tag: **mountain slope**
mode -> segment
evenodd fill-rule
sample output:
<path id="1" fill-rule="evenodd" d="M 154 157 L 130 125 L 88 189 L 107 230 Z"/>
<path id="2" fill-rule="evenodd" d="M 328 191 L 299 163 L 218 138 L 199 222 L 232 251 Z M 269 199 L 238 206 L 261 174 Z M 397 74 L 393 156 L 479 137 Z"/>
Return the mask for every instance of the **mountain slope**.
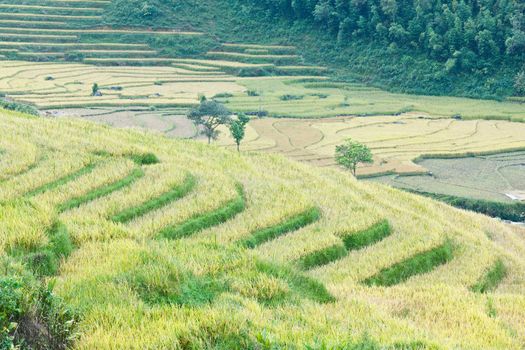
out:
<path id="1" fill-rule="evenodd" d="M 0 140 L 1 261 L 4 267 L 0 281 L 13 280 L 23 285 L 37 278 L 44 282 L 53 277 L 56 294 L 78 315 L 80 334 L 73 347 L 85 349 L 128 348 L 299 348 L 351 348 L 357 346 L 407 348 L 520 349 L 525 339 L 523 331 L 525 295 L 525 234 L 485 217 L 453 209 L 442 204 L 379 185 L 359 182 L 339 171 L 315 169 L 274 156 L 259 154 L 240 154 L 194 142 L 170 140 L 153 134 L 121 130 L 69 119 L 44 119 L 1 111 L 0 124 L 5 136 Z M 68 239 L 72 244 L 66 255 L 63 246 Z M 32 323 L 21 322 L 22 328 L 32 330 Z"/>

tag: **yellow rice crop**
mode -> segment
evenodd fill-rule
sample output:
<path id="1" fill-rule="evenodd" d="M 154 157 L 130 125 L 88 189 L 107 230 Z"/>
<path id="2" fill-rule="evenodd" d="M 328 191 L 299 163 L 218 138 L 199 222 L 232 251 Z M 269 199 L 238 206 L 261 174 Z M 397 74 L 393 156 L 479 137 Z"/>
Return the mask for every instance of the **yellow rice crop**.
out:
<path id="1" fill-rule="evenodd" d="M 421 348 L 466 349 L 521 349 L 525 338 L 523 331 L 525 296 L 524 261 L 525 239 L 522 233 L 492 219 L 454 209 L 445 205 L 380 185 L 360 182 L 335 169 L 320 169 L 287 161 L 282 156 L 235 152 L 195 142 L 169 140 L 156 134 L 116 129 L 76 120 L 23 117 L 17 113 L 0 111 L 0 126 L 6 136 L 1 140 L 2 159 L 17 159 L 17 151 L 25 160 L 20 163 L 0 163 L 11 172 L 5 178 L 16 186 L 16 192 L 0 185 L 0 194 L 9 201 L 3 204 L 0 213 L 0 252 L 18 246 L 42 246 L 46 243 L 45 229 L 56 220 L 64 221 L 78 247 L 72 256 L 63 263 L 56 279 L 56 292 L 82 313 L 81 335 L 75 347 L 81 349 L 144 348 L 179 348 L 189 345 L 205 348 L 207 340 L 243 333 L 263 341 L 299 348 L 321 339 L 328 347 L 361 340 L 365 334 L 385 347 L 397 343 L 421 344 Z M 310 252 L 339 242 L 342 235 L 364 229 L 383 218 L 391 223 L 394 233 L 382 241 L 307 273 L 310 277 L 321 281 L 336 298 L 333 303 L 321 304 L 305 298 L 270 306 L 258 301 L 261 297 L 292 293 L 293 287 L 280 278 L 258 274 L 253 269 L 257 260 L 292 266 L 296 259 Z M 214 276 L 225 272 L 230 288 L 202 307 L 147 304 L 124 279 L 141 270 L 153 286 L 171 282 L 165 277 L 183 270 L 198 276 Z M 456 245 L 453 261 L 392 287 L 369 287 L 359 282 L 383 269 L 440 244 L 448 238 Z M 246 197 L 246 210 L 230 220 L 181 240 L 151 240 L 160 229 L 217 208 L 237 196 L 236 184 L 242 184 Z M 323 212 L 320 221 L 271 241 L 252 251 L 231 244 L 256 230 L 277 224 L 312 205 Z M 124 156 L 152 152 L 160 159 L 160 164 L 143 166 L 145 176 L 127 187 L 61 214 L 54 209 L 65 201 L 122 178 L 138 166 Z M 162 194 L 172 186 L 181 183 L 189 172 L 197 178 L 197 185 L 188 195 L 124 224 L 111 223 L 108 216 Z M 29 199 L 17 198 L 16 194 L 50 181 L 77 169 L 90 160 L 98 161 L 93 172 Z M 481 278 L 498 258 L 508 267 L 508 275 L 495 291 L 484 294 L 473 293 L 468 288 Z M 53 168 L 53 162 L 43 161 L 23 174 L 39 155 L 62 159 L 66 164 L 57 166 L 57 173 L 44 171 Z M 34 155 L 28 157 L 11 144 L 33 151 Z M 93 155 L 103 150 L 108 156 Z M 489 303 L 494 312 L 487 312 Z"/>

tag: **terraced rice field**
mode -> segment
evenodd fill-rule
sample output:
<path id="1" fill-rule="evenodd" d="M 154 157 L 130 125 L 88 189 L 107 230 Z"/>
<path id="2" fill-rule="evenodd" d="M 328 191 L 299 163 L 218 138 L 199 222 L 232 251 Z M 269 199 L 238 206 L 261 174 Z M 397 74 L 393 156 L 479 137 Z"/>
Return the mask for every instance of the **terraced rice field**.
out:
<path id="1" fill-rule="evenodd" d="M 437 193 L 462 197 L 472 197 L 476 199 L 511 202 L 514 197 L 520 198 L 520 193 L 525 193 L 525 179 L 523 175 L 525 170 L 525 152 L 513 152 L 484 156 L 450 159 L 424 159 L 417 164 L 429 170 L 432 175 L 412 176 L 401 176 L 393 175 L 378 177 L 372 180 L 388 184 L 400 188 L 405 188 L 424 192 Z"/>
<path id="2" fill-rule="evenodd" d="M 79 1 L 43 1 L 29 0 L 22 3 L 11 0 L 0 0 L 0 49 L 14 49 L 2 58 L 11 60 L 52 61 L 74 61 L 81 62 L 87 59 L 103 59 L 117 61 L 122 58 L 117 64 L 125 64 L 125 58 L 150 58 L 161 53 L 151 47 L 149 39 L 169 36 L 180 38 L 202 37 L 203 33 L 184 31 L 177 32 L 163 30 L 155 31 L 138 28 L 114 28 L 108 29 L 103 19 L 106 8 L 112 1 L 83 0 Z"/>
<path id="3" fill-rule="evenodd" d="M 238 84 L 235 77 L 216 71 L 195 71 L 190 68 L 162 67 L 142 67 L 138 69 L 130 67 L 98 67 L 90 65 L 80 64 L 36 63 L 17 61 L 2 61 L 0 65 L 0 90 L 9 97 L 21 102 L 32 104 L 42 109 L 76 107 L 117 106 L 190 106 L 198 103 L 198 96 L 203 95 L 211 97 L 218 93 L 225 91 L 239 92 L 244 91 L 244 87 Z M 101 87 L 102 96 L 91 96 L 91 89 L 95 82 Z"/>
<path id="4" fill-rule="evenodd" d="M 475 120 L 469 121 L 435 118 L 419 113 L 409 113 L 398 116 L 370 117 L 345 117 L 322 119 L 286 119 L 266 118 L 252 120 L 248 126 L 246 139 L 242 146 L 243 150 L 261 150 L 285 155 L 291 159 L 322 167 L 337 166 L 334 158 L 335 146 L 342 143 L 346 138 L 352 138 L 369 146 L 374 156 L 374 164 L 358 167 L 358 175 L 374 175 L 385 173 L 411 174 L 428 172 L 423 163 L 415 163 L 416 158 L 441 155 L 449 157 L 473 153 L 502 152 L 510 150 L 525 149 L 525 124 L 505 121 Z M 225 129 L 219 144 L 233 148 L 233 144 Z"/>
<path id="5" fill-rule="evenodd" d="M 521 349 L 525 341 L 525 239 L 522 233 L 488 218 L 455 210 L 442 204 L 376 184 L 360 182 L 336 170 L 313 168 L 268 154 L 242 154 L 190 141 L 175 141 L 153 134 L 116 129 L 71 119 L 43 119 L 0 111 L 1 149 L 0 168 L 0 258 L 6 267 L 20 259 L 29 270 L 34 265 L 11 252 L 48 250 L 52 257 L 54 236 L 60 234 L 74 242 L 74 252 L 61 260 L 54 274 L 55 292 L 80 313 L 81 333 L 74 347 L 81 349 L 194 347 L 212 347 L 221 339 L 234 339 L 250 347 L 302 348 L 322 343 L 329 348 L 368 339 L 384 346 L 460 349 Z M 495 266 L 504 266 L 505 273 L 493 278 Z M 423 119 L 425 125 L 451 122 Z"/>
<path id="6" fill-rule="evenodd" d="M 320 118 L 357 115 L 368 116 L 399 114 L 414 111 L 427 113 L 436 116 L 449 117 L 459 115 L 464 119 L 500 119 L 516 121 L 525 121 L 525 110 L 522 104 L 517 103 L 463 98 L 397 94 L 364 85 L 331 81 L 322 77 L 310 77 L 308 78 L 283 78 L 278 80 L 252 79 L 244 79 L 242 83 L 248 91 L 254 91 L 257 95 L 239 94 L 219 100 L 233 110 L 256 113 L 262 111 L 273 117 L 314 118 Z M 307 72 L 302 75 L 313 75 Z"/>

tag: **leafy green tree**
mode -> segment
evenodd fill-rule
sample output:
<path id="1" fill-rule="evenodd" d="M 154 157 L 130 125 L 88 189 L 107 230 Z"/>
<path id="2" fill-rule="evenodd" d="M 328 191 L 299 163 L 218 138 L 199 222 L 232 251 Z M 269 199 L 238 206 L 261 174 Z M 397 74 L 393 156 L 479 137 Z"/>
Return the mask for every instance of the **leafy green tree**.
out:
<path id="1" fill-rule="evenodd" d="M 346 168 L 351 170 L 353 175 L 356 176 L 356 168 L 359 163 L 373 163 L 373 160 L 371 150 L 365 145 L 351 139 L 347 139 L 344 144 L 336 146 L 335 156 L 337 163 L 341 165 Z"/>
<path id="2" fill-rule="evenodd" d="M 94 83 L 92 87 L 92 96 L 96 96 L 99 91 L 99 87 L 97 83 Z"/>
<path id="3" fill-rule="evenodd" d="M 231 135 L 235 142 L 237 146 L 237 151 L 240 152 L 240 145 L 245 136 L 245 128 L 249 121 L 249 117 L 243 114 L 240 114 L 237 120 L 232 120 L 229 126 L 229 127 Z"/>
<path id="4" fill-rule="evenodd" d="M 231 114 L 229 110 L 221 104 L 215 101 L 209 101 L 205 99 L 202 99 L 198 107 L 191 110 L 187 116 L 198 128 L 202 128 L 201 133 L 206 136 L 208 140 L 208 144 L 210 144 L 212 139 L 216 139 L 219 133 L 218 128 L 219 126 L 229 124 L 231 121 Z"/>

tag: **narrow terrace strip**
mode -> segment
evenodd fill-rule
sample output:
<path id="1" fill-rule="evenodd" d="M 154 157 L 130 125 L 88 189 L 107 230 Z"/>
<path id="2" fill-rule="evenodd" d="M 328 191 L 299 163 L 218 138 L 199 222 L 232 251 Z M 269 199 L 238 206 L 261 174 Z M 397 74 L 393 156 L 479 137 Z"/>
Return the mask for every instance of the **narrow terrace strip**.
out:
<path id="1" fill-rule="evenodd" d="M 110 184 L 98 188 L 82 196 L 77 197 L 69 200 L 58 207 L 58 211 L 61 213 L 71 209 L 79 207 L 81 205 L 107 195 L 111 193 L 131 185 L 133 183 L 145 175 L 143 170 L 141 168 L 137 168 L 132 171 L 129 175 L 120 180 Z"/>
<path id="2" fill-rule="evenodd" d="M 52 182 L 48 183 L 26 193 L 23 197 L 32 197 L 50 190 L 54 189 L 67 183 L 75 180 L 82 176 L 92 172 L 96 165 L 92 163 L 82 168 L 77 171 L 56 180 Z"/>
<path id="3" fill-rule="evenodd" d="M 382 270 L 377 274 L 362 281 L 363 284 L 370 286 L 392 286 L 404 282 L 413 276 L 430 272 L 437 267 L 446 263 L 452 260 L 454 247 L 451 241 L 447 240 L 444 244 L 432 249 L 415 255 L 403 261 Z"/>
<path id="4" fill-rule="evenodd" d="M 215 210 L 202 214 L 198 214 L 181 224 L 166 227 L 159 232 L 158 237 L 168 239 L 178 239 L 192 235 L 207 228 L 214 227 L 231 219 L 244 210 L 246 206 L 244 191 L 241 185 L 237 185 L 237 197 L 231 200 L 221 207 Z"/>
<path id="5" fill-rule="evenodd" d="M 169 191 L 140 205 L 126 209 L 111 217 L 112 221 L 120 223 L 126 223 L 147 213 L 158 209 L 165 206 L 170 203 L 183 197 L 193 190 L 196 184 L 196 178 L 192 175 L 187 175 L 183 183 L 174 187 Z"/>
<path id="6" fill-rule="evenodd" d="M 266 242 L 293 231 L 299 230 L 299 229 L 315 222 L 319 220 L 321 216 L 321 212 L 318 208 L 314 207 L 294 216 L 275 226 L 263 229 L 253 232 L 249 238 L 239 241 L 239 244 L 248 248 L 254 248 Z"/>
<path id="7" fill-rule="evenodd" d="M 382 220 L 365 230 L 352 234 L 344 236 L 343 239 L 344 244 L 333 245 L 313 252 L 301 258 L 297 261 L 297 265 L 303 269 L 307 270 L 316 267 L 325 265 L 340 259 L 348 255 L 349 251 L 362 249 L 378 242 L 389 236 L 392 232 L 391 226 L 387 220 Z"/>
<path id="8" fill-rule="evenodd" d="M 471 291 L 478 293 L 486 293 L 495 290 L 503 279 L 507 274 L 507 270 L 505 266 L 499 258 L 487 273 L 474 285 L 470 287 Z"/>

